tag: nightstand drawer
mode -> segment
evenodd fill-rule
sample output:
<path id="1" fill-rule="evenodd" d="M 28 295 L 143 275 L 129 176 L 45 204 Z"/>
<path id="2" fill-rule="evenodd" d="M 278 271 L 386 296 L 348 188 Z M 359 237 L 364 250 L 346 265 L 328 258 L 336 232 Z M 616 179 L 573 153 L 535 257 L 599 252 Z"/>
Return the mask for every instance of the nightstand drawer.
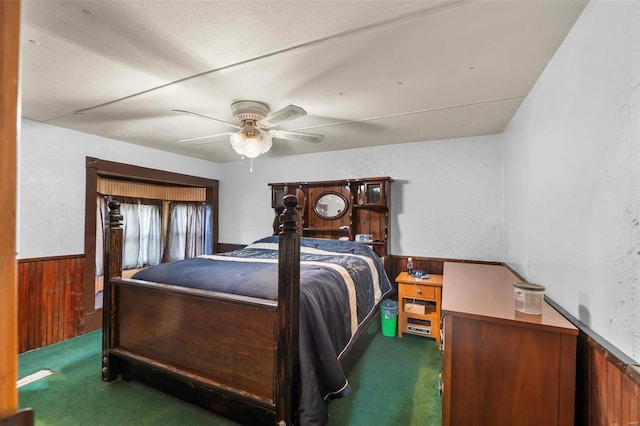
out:
<path id="1" fill-rule="evenodd" d="M 417 284 L 402 284 L 403 288 L 403 297 L 411 298 L 424 299 L 435 300 L 435 288 L 430 286 L 425 286 Z"/>

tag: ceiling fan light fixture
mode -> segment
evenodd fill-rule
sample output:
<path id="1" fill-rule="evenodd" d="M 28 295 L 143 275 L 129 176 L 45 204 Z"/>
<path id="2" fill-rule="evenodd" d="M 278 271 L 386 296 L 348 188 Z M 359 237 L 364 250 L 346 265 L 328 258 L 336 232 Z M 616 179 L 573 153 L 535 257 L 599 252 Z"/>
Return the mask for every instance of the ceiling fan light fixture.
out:
<path id="1" fill-rule="evenodd" d="M 235 152 L 241 155 L 244 155 L 243 149 L 246 138 L 245 134 L 241 132 L 237 132 L 239 133 L 234 133 L 230 135 L 230 143 Z"/>
<path id="2" fill-rule="evenodd" d="M 263 131 L 257 128 L 255 122 L 252 120 L 246 120 L 243 124 L 242 130 L 240 132 L 231 134 L 230 139 L 230 143 L 234 150 L 239 154 L 249 158 L 255 158 L 261 154 L 269 151 L 272 145 L 272 136 L 269 132 Z"/>
<path id="3" fill-rule="evenodd" d="M 245 141 L 243 148 L 244 155 L 249 158 L 256 158 L 261 152 L 261 146 L 259 140 L 254 137 L 248 137 Z"/>
<path id="4" fill-rule="evenodd" d="M 281 123 L 301 117 L 307 114 L 303 108 L 295 105 L 289 105 L 275 112 L 269 112 L 269 107 L 264 103 L 255 101 L 245 100 L 232 103 L 231 110 L 234 118 L 238 124 L 234 124 L 214 117 L 185 110 L 173 109 L 174 112 L 205 119 L 212 120 L 240 130 L 234 133 L 227 132 L 204 136 L 179 139 L 178 142 L 185 142 L 215 138 L 230 135 L 229 142 L 236 153 L 243 157 L 254 158 L 269 151 L 273 144 L 272 138 L 317 143 L 323 139 L 322 135 L 303 133 L 272 128 Z"/>
<path id="5" fill-rule="evenodd" d="M 261 131 L 260 146 L 261 144 L 261 154 L 263 154 L 269 151 L 273 145 L 272 140 L 272 136 L 269 132 L 263 131 Z"/>

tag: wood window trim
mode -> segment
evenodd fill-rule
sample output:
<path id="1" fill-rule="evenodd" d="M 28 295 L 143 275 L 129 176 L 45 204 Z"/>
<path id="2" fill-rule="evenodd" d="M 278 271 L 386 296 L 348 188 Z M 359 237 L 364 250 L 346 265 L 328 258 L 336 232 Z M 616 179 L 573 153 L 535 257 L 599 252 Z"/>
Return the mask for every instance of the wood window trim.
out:
<path id="1" fill-rule="evenodd" d="M 83 293 L 84 322 L 83 333 L 99 329 L 102 322 L 102 309 L 96 309 L 94 289 L 95 283 L 96 207 L 97 185 L 98 177 L 105 178 L 113 178 L 150 183 L 183 186 L 202 187 L 206 188 L 206 205 L 213 209 L 211 228 L 213 232 L 213 253 L 218 251 L 218 228 L 219 180 L 198 177 L 104 160 L 92 157 L 86 157 L 85 224 L 85 264 Z"/>

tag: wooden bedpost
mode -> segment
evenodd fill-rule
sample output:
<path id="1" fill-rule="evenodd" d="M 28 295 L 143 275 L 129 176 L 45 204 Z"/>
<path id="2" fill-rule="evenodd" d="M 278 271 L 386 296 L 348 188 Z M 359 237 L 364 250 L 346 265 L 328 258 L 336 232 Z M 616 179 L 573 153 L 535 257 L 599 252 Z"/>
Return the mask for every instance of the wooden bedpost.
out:
<path id="1" fill-rule="evenodd" d="M 102 377 L 103 381 L 112 381 L 116 379 L 119 373 L 117 366 L 110 362 L 108 350 L 115 347 L 116 314 L 115 309 L 116 305 L 114 302 L 116 295 L 112 287 L 110 282 L 112 278 L 121 277 L 122 270 L 123 231 L 121 224 L 123 217 L 120 212 L 120 203 L 116 200 L 110 200 L 108 204 L 109 212 L 109 217 L 107 225 L 105 229 L 104 266 L 103 313 Z"/>
<path id="2" fill-rule="evenodd" d="M 296 413 L 294 408 L 298 406 L 298 385 L 299 363 L 298 359 L 299 323 L 300 251 L 300 235 L 297 231 L 297 223 L 301 220 L 297 210 L 298 198 L 293 195 L 288 195 L 284 197 L 285 210 L 280 216 L 281 228 L 279 236 L 278 308 L 277 372 L 276 395 L 276 421 L 279 426 L 294 425 Z"/>

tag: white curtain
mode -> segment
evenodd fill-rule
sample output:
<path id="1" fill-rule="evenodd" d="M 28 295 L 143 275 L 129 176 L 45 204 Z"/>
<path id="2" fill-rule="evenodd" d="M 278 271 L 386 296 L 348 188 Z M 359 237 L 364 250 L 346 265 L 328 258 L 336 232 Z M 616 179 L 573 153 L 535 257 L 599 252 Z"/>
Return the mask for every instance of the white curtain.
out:
<path id="1" fill-rule="evenodd" d="M 165 260 L 169 262 L 198 256 L 204 253 L 205 241 L 204 222 L 205 224 L 205 206 L 201 204 L 189 203 L 172 203 L 170 207 L 170 226 L 168 234 Z"/>
<path id="2" fill-rule="evenodd" d="M 139 268 L 148 265 L 154 265 L 159 264 L 162 256 L 161 249 L 161 223 L 159 206 L 155 205 L 148 205 L 138 202 L 137 204 L 121 203 L 121 213 L 123 216 L 123 235 L 124 239 L 123 260 L 123 269 L 130 269 Z"/>
<path id="3" fill-rule="evenodd" d="M 162 255 L 161 232 L 161 225 L 160 208 L 156 205 L 151 205 L 139 204 L 138 209 L 139 216 L 140 246 L 138 261 L 138 266 L 149 265 L 156 265 L 160 263 Z"/>
<path id="4" fill-rule="evenodd" d="M 107 211 L 106 198 L 102 195 L 97 195 L 96 216 L 96 239 L 95 262 L 95 276 L 97 277 L 102 276 L 104 267 L 103 263 L 104 249 L 104 236 Z"/>
<path id="5" fill-rule="evenodd" d="M 140 228 L 138 210 L 138 205 L 136 204 L 121 203 L 120 209 L 123 216 L 123 237 L 124 241 L 123 258 L 122 265 L 123 269 L 132 269 L 138 267 L 138 257 L 140 249 Z"/>

